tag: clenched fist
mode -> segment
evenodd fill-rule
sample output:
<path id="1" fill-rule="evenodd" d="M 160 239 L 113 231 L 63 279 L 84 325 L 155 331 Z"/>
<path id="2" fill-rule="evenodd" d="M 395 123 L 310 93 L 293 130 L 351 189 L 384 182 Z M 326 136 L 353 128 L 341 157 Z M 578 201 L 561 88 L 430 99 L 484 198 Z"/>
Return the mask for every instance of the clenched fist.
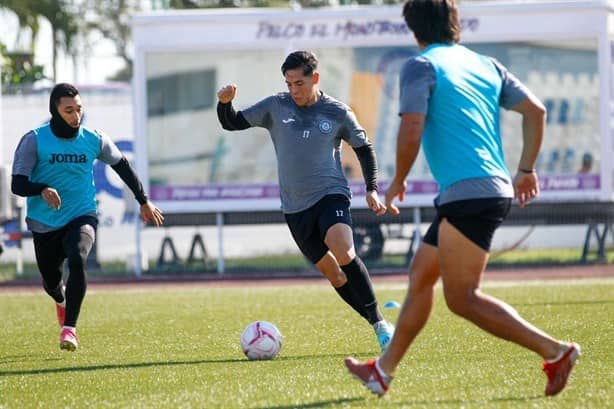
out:
<path id="1" fill-rule="evenodd" d="M 231 84 L 223 87 L 219 90 L 217 94 L 219 102 L 225 104 L 231 102 L 234 98 L 236 94 L 237 89 L 237 85 Z"/>

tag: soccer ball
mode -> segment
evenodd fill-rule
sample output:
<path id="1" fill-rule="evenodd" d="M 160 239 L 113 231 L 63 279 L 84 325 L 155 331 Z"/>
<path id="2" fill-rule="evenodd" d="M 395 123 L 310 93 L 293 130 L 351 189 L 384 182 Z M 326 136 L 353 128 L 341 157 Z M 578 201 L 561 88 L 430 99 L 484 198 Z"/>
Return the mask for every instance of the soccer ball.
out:
<path id="1" fill-rule="evenodd" d="M 249 324 L 242 333 L 240 341 L 242 350 L 249 360 L 269 360 L 275 358 L 281 350 L 283 337 L 277 327 L 272 323 L 265 321 L 256 321 Z"/>

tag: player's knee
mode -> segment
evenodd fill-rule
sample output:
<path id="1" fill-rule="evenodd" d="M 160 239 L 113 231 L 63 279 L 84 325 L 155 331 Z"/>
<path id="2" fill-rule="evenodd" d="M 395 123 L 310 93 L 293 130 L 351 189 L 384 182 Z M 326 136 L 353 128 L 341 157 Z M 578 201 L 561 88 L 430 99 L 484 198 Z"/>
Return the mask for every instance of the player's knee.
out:
<path id="1" fill-rule="evenodd" d="M 444 296 L 448 307 L 450 311 L 459 316 L 467 318 L 471 316 L 471 310 L 472 304 L 473 292 L 462 289 L 449 289 L 444 287 Z"/>
<path id="2" fill-rule="evenodd" d="M 424 290 L 432 290 L 436 283 L 438 279 L 438 274 L 430 274 L 429 272 L 418 270 L 413 270 L 413 269 L 409 271 L 409 275 L 410 291 L 415 292 L 420 292 Z"/>
<path id="3" fill-rule="evenodd" d="M 356 254 L 353 247 L 352 248 L 333 252 L 334 255 L 336 259 L 340 266 L 344 266 L 349 264 L 356 258 Z"/>
<path id="4" fill-rule="evenodd" d="M 87 253 L 79 252 L 75 251 L 67 255 L 67 263 L 68 267 L 71 272 L 76 271 L 84 271 L 87 261 Z"/>

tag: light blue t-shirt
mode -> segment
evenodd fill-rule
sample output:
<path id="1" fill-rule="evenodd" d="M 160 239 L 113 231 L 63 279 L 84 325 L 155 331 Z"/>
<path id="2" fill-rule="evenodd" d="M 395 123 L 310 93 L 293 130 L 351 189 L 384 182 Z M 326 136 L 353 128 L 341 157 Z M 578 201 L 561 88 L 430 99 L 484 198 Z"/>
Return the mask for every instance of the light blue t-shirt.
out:
<path id="1" fill-rule="evenodd" d="M 513 197 L 510 173 L 506 167 L 499 130 L 499 106 L 510 108 L 528 96 L 528 90 L 499 63 L 490 58 L 476 53 L 458 44 L 432 44 L 418 56 L 410 59 L 402 68 L 400 80 L 400 113 L 418 113 L 426 115 L 422 143 L 426 158 L 432 173 L 439 185 L 442 202 L 483 197 Z"/>
<path id="2" fill-rule="evenodd" d="M 44 232 L 59 229 L 79 216 L 88 215 L 95 216 L 97 207 L 93 174 L 93 165 L 96 158 L 108 164 L 116 164 L 123 155 L 108 136 L 81 126 L 77 135 L 70 139 L 60 138 L 54 135 L 48 123 L 27 133 L 21 140 L 15 152 L 12 174 L 28 176 L 30 181 L 45 184 L 57 190 L 61 200 L 61 207 L 57 210 L 51 209 L 40 195 L 27 197 L 27 221 L 29 229 L 36 232 Z"/>

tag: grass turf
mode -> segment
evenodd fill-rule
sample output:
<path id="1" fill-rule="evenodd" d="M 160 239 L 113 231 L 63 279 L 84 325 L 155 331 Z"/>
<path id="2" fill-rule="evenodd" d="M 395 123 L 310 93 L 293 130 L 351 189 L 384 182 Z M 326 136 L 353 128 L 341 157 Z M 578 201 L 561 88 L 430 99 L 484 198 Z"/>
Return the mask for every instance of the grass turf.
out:
<path id="1" fill-rule="evenodd" d="M 90 290 L 83 305 L 79 325 L 80 349 L 73 353 L 60 351 L 53 304 L 42 291 L 0 294 L 3 328 L 0 340 L 0 408 L 58 407 L 203 408 L 320 408 L 337 407 L 484 408 L 604 408 L 614 403 L 612 383 L 613 348 L 614 280 L 572 282 L 492 283 L 485 291 L 506 300 L 526 318 L 555 337 L 571 338 L 582 345 L 584 353 L 565 392 L 553 399 L 542 396 L 546 378 L 541 372 L 539 356 L 490 336 L 447 311 L 439 289 L 434 314 L 397 371 L 390 393 L 381 400 L 373 396 L 347 373 L 341 360 L 349 354 L 364 359 L 379 354 L 373 330 L 344 304 L 324 281 L 306 285 L 274 286 L 164 288 L 132 290 Z M 239 337 L 246 324 L 258 318 L 274 322 L 285 336 L 281 355 L 273 361 L 247 361 L 240 350 Z M 389 300 L 403 301 L 405 283 L 376 285 L 380 305 Z M 395 321 L 398 309 L 383 309 L 385 316 Z"/>

